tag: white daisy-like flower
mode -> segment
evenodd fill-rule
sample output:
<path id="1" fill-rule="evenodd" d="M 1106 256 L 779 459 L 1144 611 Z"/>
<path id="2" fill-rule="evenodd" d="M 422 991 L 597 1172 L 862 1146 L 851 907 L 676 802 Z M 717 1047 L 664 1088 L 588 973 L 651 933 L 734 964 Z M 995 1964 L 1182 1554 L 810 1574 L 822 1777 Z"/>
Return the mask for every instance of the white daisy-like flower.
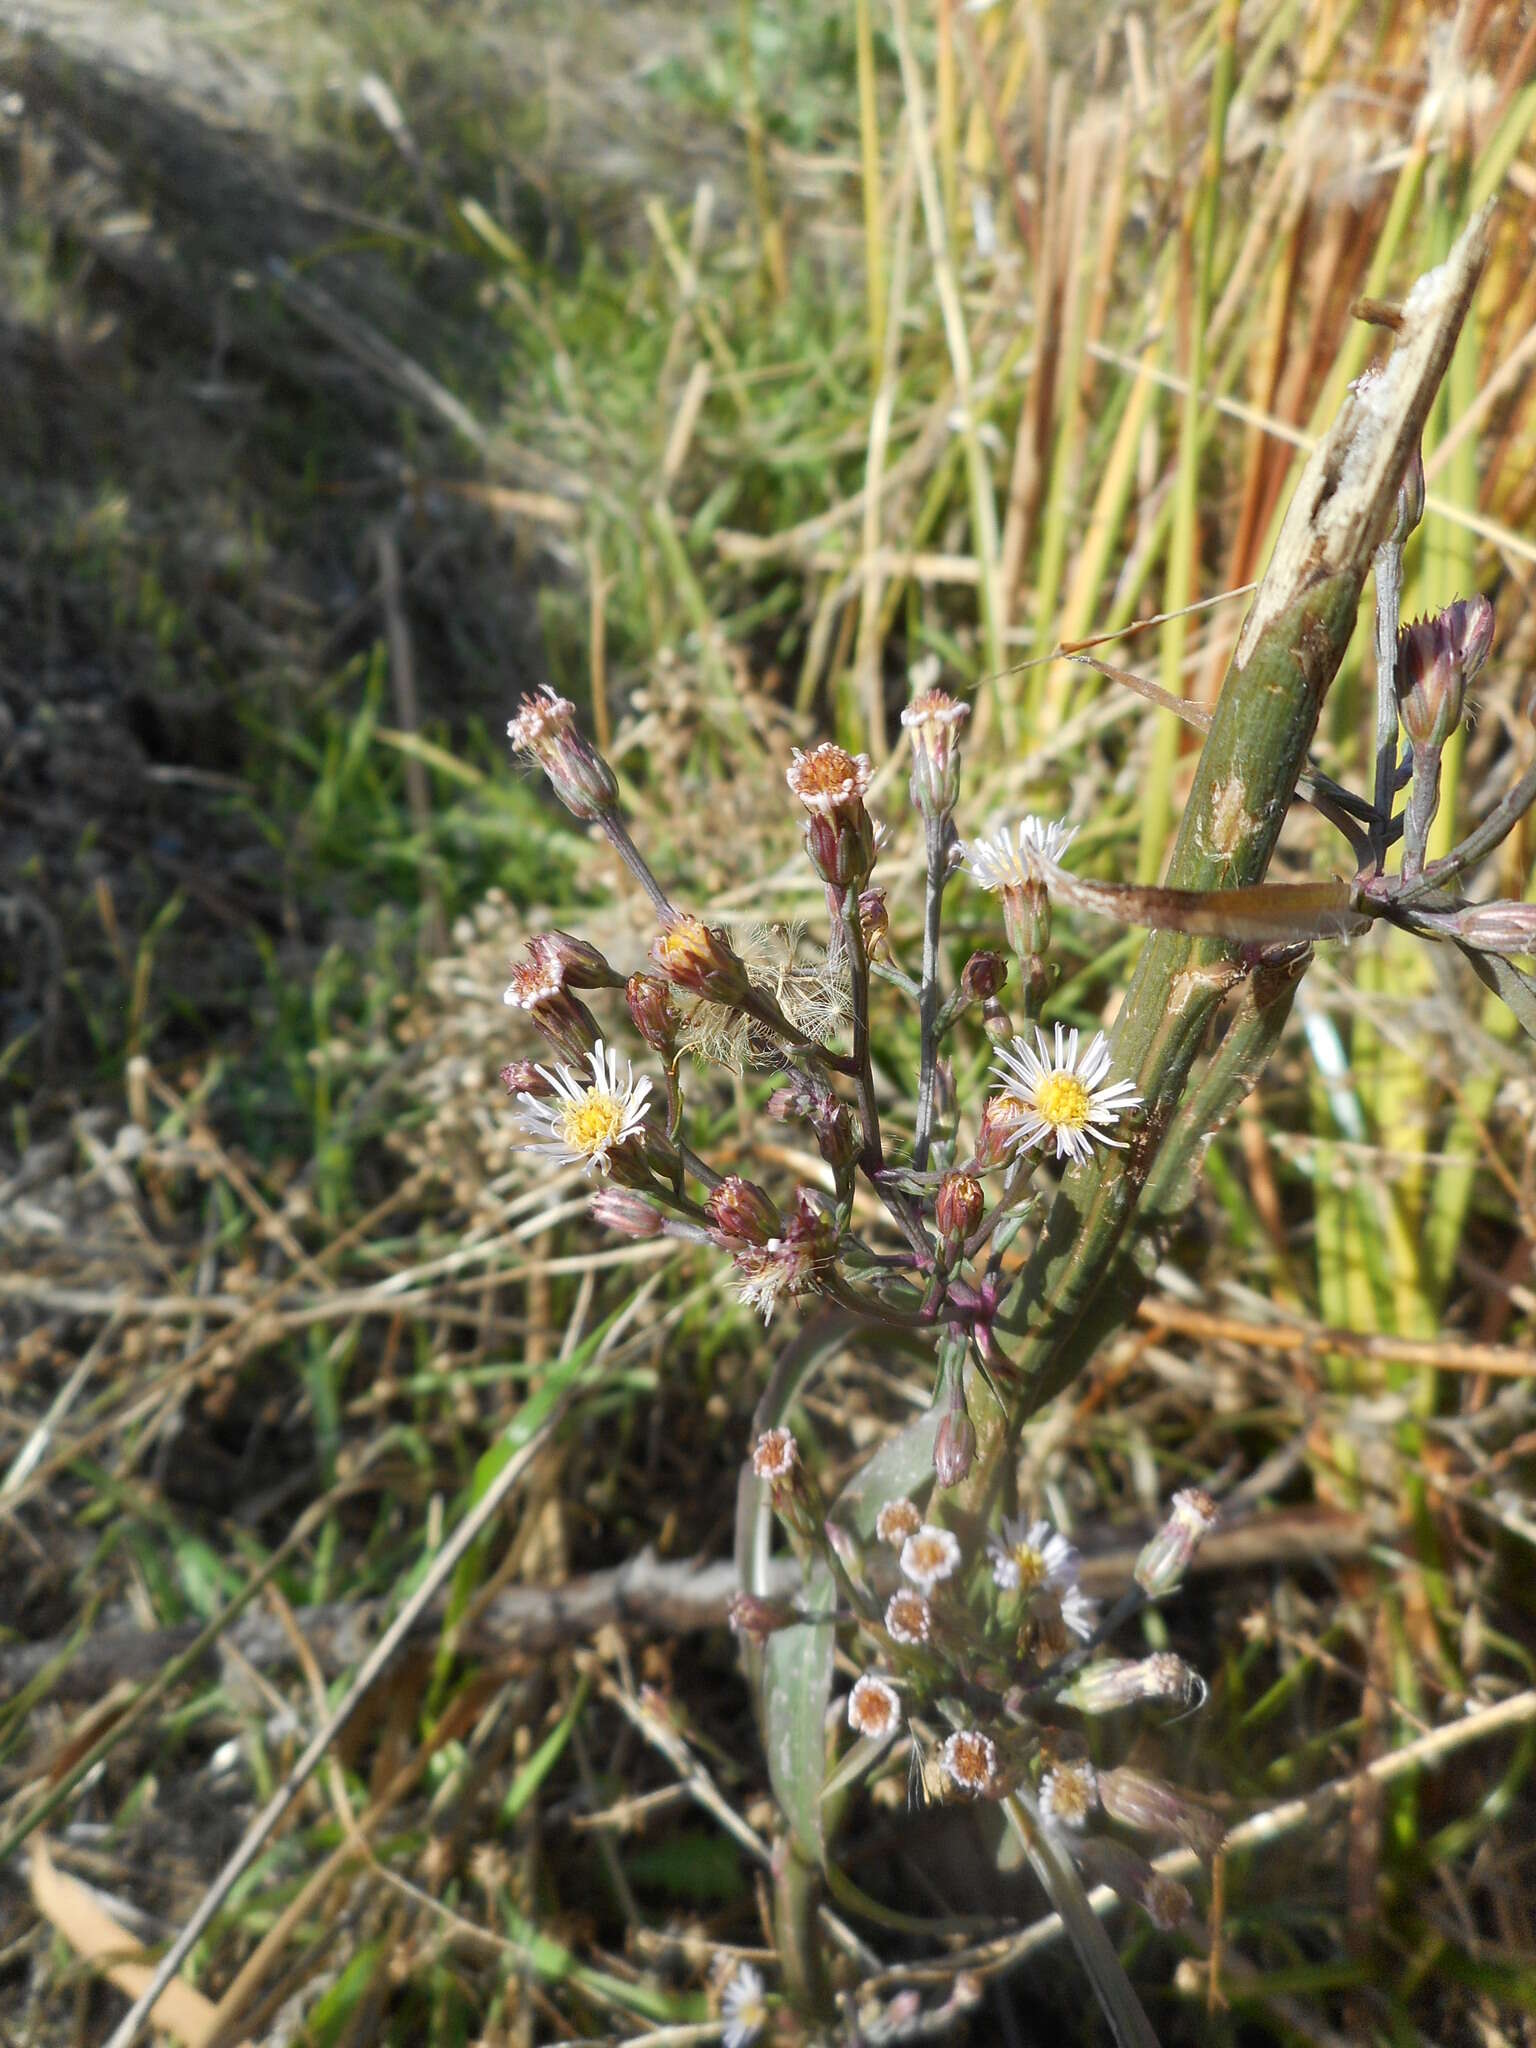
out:
<path id="1" fill-rule="evenodd" d="M 990 890 L 1020 888 L 1040 877 L 1041 861 L 1056 865 L 1076 834 L 1077 828 L 1027 815 L 1012 833 L 1006 826 L 991 838 L 979 837 L 966 846 L 966 870 L 977 884 Z"/>
<path id="2" fill-rule="evenodd" d="M 953 1575 L 961 1562 L 961 1546 L 953 1531 L 936 1525 L 924 1524 L 902 1544 L 899 1562 L 902 1574 L 925 1591 Z"/>
<path id="3" fill-rule="evenodd" d="M 891 1596 L 885 1612 L 885 1626 L 893 1641 L 906 1646 L 927 1643 L 932 1633 L 932 1610 L 924 1595 L 909 1589 L 901 1589 Z"/>
<path id="4" fill-rule="evenodd" d="M 619 1053 L 599 1040 L 589 1056 L 593 1076 L 589 1083 L 562 1064 L 552 1071 L 541 1066 L 536 1070 L 550 1085 L 554 1093 L 545 1100 L 523 1091 L 518 1098 L 525 1111 L 519 1121 L 538 1146 L 554 1150 L 563 1161 L 608 1172 L 610 1152 L 641 1132 L 651 1083 L 647 1077 L 636 1078 L 627 1059 L 621 1083 Z"/>
<path id="5" fill-rule="evenodd" d="M 1038 1799 L 1041 1816 L 1051 1825 L 1079 1830 L 1085 1827 L 1091 1811 L 1098 1803 L 1097 1778 L 1092 1766 L 1085 1761 L 1060 1763 L 1045 1773 L 1040 1783 Z"/>
<path id="6" fill-rule="evenodd" d="M 752 1965 L 743 1961 L 724 1990 L 721 2002 L 722 2017 L 726 2023 L 722 2038 L 725 2048 L 749 2048 L 767 2024 L 769 2015 L 762 1974 Z"/>
<path id="7" fill-rule="evenodd" d="M 1004 1520 L 1000 1534 L 988 1538 L 988 1547 L 993 1559 L 993 1579 L 999 1590 L 1031 1594 L 1045 1588 L 1061 1591 L 1076 1584 L 1078 1569 L 1078 1552 L 1046 1519 L 1028 1523 L 1022 1518 Z"/>
<path id="8" fill-rule="evenodd" d="M 894 1548 L 916 1532 L 922 1525 L 921 1513 L 911 1501 L 903 1496 L 883 1503 L 876 1516 L 875 1529 L 877 1540 Z"/>
<path id="9" fill-rule="evenodd" d="M 1085 1640 L 1091 1636 L 1098 1624 L 1098 1605 L 1084 1593 L 1080 1585 L 1073 1583 L 1060 1594 L 1059 1603 L 1062 1622 L 1069 1630 Z"/>
<path id="10" fill-rule="evenodd" d="M 866 1673 L 857 1680 L 849 1696 L 847 1711 L 850 1726 L 858 1733 L 870 1739 L 882 1741 L 895 1734 L 901 1725 L 901 1711 L 899 1698 L 894 1688 L 882 1678 Z"/>
<path id="11" fill-rule="evenodd" d="M 1079 1056 L 1079 1031 L 1065 1032 L 1059 1022 L 1055 1027 L 1054 1051 L 1037 1025 L 1035 1050 L 1020 1035 L 1001 1051 L 992 1071 L 1003 1084 L 1005 1093 L 1023 1106 L 1026 1113 L 1011 1136 L 1013 1144 L 1028 1147 L 1054 1140 L 1056 1158 L 1082 1162 L 1090 1159 L 1094 1141 L 1123 1150 L 1123 1143 L 1109 1136 L 1107 1126 L 1117 1123 L 1122 1112 L 1139 1106 L 1142 1097 L 1127 1081 L 1105 1082 L 1110 1068 L 1110 1054 L 1104 1034 L 1099 1031 Z"/>
<path id="12" fill-rule="evenodd" d="M 973 1796 L 981 1796 L 995 1784 L 997 1773 L 997 1751 L 991 1739 L 977 1729 L 954 1732 L 946 1738 L 940 1753 L 941 1768 L 956 1789 Z"/>

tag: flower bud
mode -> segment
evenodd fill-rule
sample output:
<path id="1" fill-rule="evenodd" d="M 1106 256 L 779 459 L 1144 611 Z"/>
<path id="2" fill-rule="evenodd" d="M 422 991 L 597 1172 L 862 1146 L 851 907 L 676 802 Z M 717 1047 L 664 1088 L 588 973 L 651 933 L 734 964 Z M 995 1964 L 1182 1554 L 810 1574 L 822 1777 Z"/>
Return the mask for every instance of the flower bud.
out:
<path id="1" fill-rule="evenodd" d="M 962 1241 L 970 1236 L 980 1224 L 984 1210 L 984 1191 L 980 1182 L 970 1175 L 949 1171 L 941 1180 L 935 1201 L 935 1223 L 942 1239 Z"/>
<path id="2" fill-rule="evenodd" d="M 960 991 L 967 1002 L 986 1001 L 999 995 L 1006 983 L 1008 971 L 1007 959 L 998 952 L 983 950 L 972 954 L 963 967 L 960 979 Z"/>
<path id="3" fill-rule="evenodd" d="M 725 1177 L 710 1193 L 705 1205 L 713 1225 L 711 1236 L 723 1249 L 734 1250 L 746 1245 L 764 1246 L 779 1234 L 781 1226 L 779 1214 L 773 1202 L 762 1188 L 739 1176 Z"/>
<path id="4" fill-rule="evenodd" d="M 989 1097 L 984 1107 L 976 1151 L 976 1165 L 984 1170 L 1000 1164 L 1009 1152 L 1016 1134 L 1029 1116 L 1028 1108 L 1018 1097 L 1004 1093 Z"/>
<path id="5" fill-rule="evenodd" d="M 1214 1526 L 1219 1516 L 1213 1499 L 1201 1489 L 1185 1489 L 1173 1496 L 1167 1521 L 1139 1554 L 1133 1572 L 1134 1581 L 1149 1598 L 1156 1599 L 1172 1591 L 1181 1581 L 1199 1545 Z"/>
<path id="6" fill-rule="evenodd" d="M 622 982 L 598 948 L 575 936 L 556 929 L 532 935 L 526 943 L 530 959 L 558 974 L 563 986 L 572 989 L 590 989 L 620 986 Z"/>
<path id="7" fill-rule="evenodd" d="M 1156 1870 L 1144 1857 L 1120 1842 L 1104 1836 L 1095 1836 L 1078 1845 L 1076 1859 L 1089 1883 L 1107 1885 L 1124 1901 L 1140 1906 L 1161 1931 L 1171 1931 L 1184 1923 L 1193 1907 L 1189 1891 L 1175 1879 Z"/>
<path id="8" fill-rule="evenodd" d="M 626 1237 L 637 1240 L 651 1239 L 661 1234 L 664 1222 L 662 1214 L 650 1203 L 629 1189 L 609 1186 L 599 1190 L 589 1202 L 589 1211 L 594 1221 Z"/>
<path id="9" fill-rule="evenodd" d="M 525 1010 L 538 1030 L 563 1058 L 577 1067 L 584 1066 L 600 1035 L 596 1019 L 565 985 L 560 971 L 550 962 L 531 958 L 513 964 L 511 979 L 503 995 L 505 1004 Z"/>
<path id="10" fill-rule="evenodd" d="M 1159 1779 L 1133 1769 L 1119 1768 L 1098 1773 L 1098 1793 L 1105 1812 L 1113 1819 L 1140 1832 L 1181 1842 L 1203 1857 L 1216 1853 L 1225 1835 L 1225 1827 L 1214 1811 Z"/>
<path id="11" fill-rule="evenodd" d="M 1110 1658 L 1085 1667 L 1062 1692 L 1061 1699 L 1086 1715 L 1112 1712 L 1146 1700 L 1174 1700 L 1187 1705 L 1204 1693 L 1204 1681 L 1175 1654 L 1163 1652 L 1139 1660 Z"/>
<path id="12" fill-rule="evenodd" d="M 901 723 L 912 745 L 913 765 L 910 787 L 912 804 L 926 815 L 950 816 L 959 795 L 959 733 L 970 708 L 937 688 L 922 691 L 901 713 Z"/>
<path id="13" fill-rule="evenodd" d="M 521 1059 L 507 1064 L 500 1069 L 500 1078 L 510 1095 L 526 1094 L 539 1098 L 551 1096 L 555 1092 L 554 1085 L 539 1066 L 533 1060 Z"/>
<path id="14" fill-rule="evenodd" d="M 1491 647 L 1494 625 L 1493 607 L 1482 595 L 1469 600 L 1460 599 L 1435 616 L 1409 624 L 1399 632 L 1395 684 L 1402 725 L 1414 747 L 1442 746 L 1461 721 L 1466 683 L 1481 669 Z"/>
<path id="15" fill-rule="evenodd" d="M 765 1598 L 743 1591 L 736 1591 L 728 1601 L 727 1620 L 733 1632 L 760 1646 L 773 1634 L 794 1624 L 797 1618 L 793 1609 L 786 1603 Z"/>
<path id="16" fill-rule="evenodd" d="M 885 890 L 873 887 L 864 890 L 859 897 L 858 913 L 866 954 L 871 959 L 889 956 L 889 919 Z"/>
<path id="17" fill-rule="evenodd" d="M 1453 915 L 1454 930 L 1467 945 L 1492 953 L 1527 955 L 1536 953 L 1536 902 L 1506 901 L 1500 900 L 1477 905 Z"/>
<path id="18" fill-rule="evenodd" d="M 626 1003 L 638 1034 L 652 1049 L 669 1057 L 675 1047 L 680 1018 L 666 983 L 654 976 L 639 972 L 631 975 L 625 985 Z"/>
<path id="19" fill-rule="evenodd" d="M 861 1151 L 861 1138 L 847 1105 L 829 1096 L 820 1103 L 810 1119 L 822 1158 L 837 1172 L 844 1171 L 855 1163 Z"/>
<path id="20" fill-rule="evenodd" d="M 976 1431 L 962 1402 L 950 1408 L 942 1418 L 934 1441 L 933 1464 L 936 1482 L 942 1488 L 951 1488 L 960 1484 L 970 1472 L 977 1446 Z"/>
<path id="21" fill-rule="evenodd" d="M 1421 445 L 1416 445 L 1407 465 L 1397 495 L 1395 521 L 1390 538 L 1399 546 L 1403 545 L 1423 518 L 1426 500 L 1426 479 Z"/>
<path id="22" fill-rule="evenodd" d="M 541 764 L 557 796 L 574 816 L 584 820 L 595 820 L 616 810 L 618 790 L 611 768 L 574 728 L 574 706 L 545 684 L 539 691 L 523 699 L 516 714 L 508 723 L 507 736 L 514 751 L 528 753 Z"/>
<path id="23" fill-rule="evenodd" d="M 733 949 L 724 930 L 709 927 L 696 916 L 681 913 L 656 936 L 650 950 L 651 959 L 671 983 L 693 994 L 730 1007 L 739 1007 L 751 997 L 751 986 L 744 963 Z"/>

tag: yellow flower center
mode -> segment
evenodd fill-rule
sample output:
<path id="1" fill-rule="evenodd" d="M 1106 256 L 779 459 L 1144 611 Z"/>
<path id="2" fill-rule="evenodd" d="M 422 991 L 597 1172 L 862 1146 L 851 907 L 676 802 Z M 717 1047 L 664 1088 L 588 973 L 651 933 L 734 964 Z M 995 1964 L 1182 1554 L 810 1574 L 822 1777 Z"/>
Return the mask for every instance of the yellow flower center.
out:
<path id="1" fill-rule="evenodd" d="M 1044 1581 L 1046 1574 L 1045 1560 L 1039 1551 L 1026 1542 L 1020 1542 L 1013 1547 L 1011 1557 L 1018 1574 L 1018 1591 L 1029 1592 L 1036 1590 Z"/>
<path id="2" fill-rule="evenodd" d="M 1051 1127 L 1081 1130 L 1088 1123 L 1091 1106 L 1091 1092 L 1075 1074 L 1059 1071 L 1049 1075 L 1037 1089 L 1034 1098 L 1034 1108 L 1041 1119 Z"/>
<path id="3" fill-rule="evenodd" d="M 591 1157 L 617 1142 L 621 1134 L 625 1116 L 625 1104 L 620 1098 L 595 1088 L 588 1090 L 583 1098 L 566 1106 L 561 1115 L 561 1134 L 563 1141 L 572 1152 Z"/>

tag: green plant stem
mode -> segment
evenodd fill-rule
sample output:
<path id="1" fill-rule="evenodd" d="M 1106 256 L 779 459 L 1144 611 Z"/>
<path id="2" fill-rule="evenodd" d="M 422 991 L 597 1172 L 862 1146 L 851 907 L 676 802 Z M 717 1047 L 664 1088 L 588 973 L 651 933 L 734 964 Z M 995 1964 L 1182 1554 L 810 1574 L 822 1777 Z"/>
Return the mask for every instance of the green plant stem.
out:
<path id="1" fill-rule="evenodd" d="M 912 1164 L 916 1171 L 925 1170 L 930 1148 L 936 1086 L 939 988 L 939 947 L 944 889 L 947 878 L 947 820 L 933 807 L 924 811 L 926 852 L 925 906 L 923 938 L 922 980 L 919 1001 L 920 1031 L 919 1085 Z"/>

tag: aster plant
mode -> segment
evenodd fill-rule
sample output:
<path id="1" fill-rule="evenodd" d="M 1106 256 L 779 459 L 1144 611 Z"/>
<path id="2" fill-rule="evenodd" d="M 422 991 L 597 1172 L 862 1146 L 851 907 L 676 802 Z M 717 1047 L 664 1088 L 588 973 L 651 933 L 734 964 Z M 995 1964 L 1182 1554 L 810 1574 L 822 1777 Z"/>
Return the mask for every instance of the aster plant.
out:
<path id="1" fill-rule="evenodd" d="M 786 1831 L 774 1876 L 784 2000 L 812 2018 L 835 2010 L 822 1903 L 893 1924 L 837 1865 L 836 1827 L 853 1785 L 904 1755 L 913 1798 L 991 1802 L 1065 1921 L 1119 2041 L 1154 2039 L 1086 1892 L 1101 1882 L 1167 1929 L 1189 1913 L 1189 1891 L 1146 1853 L 1160 1843 L 1208 1860 L 1222 1833 L 1212 1813 L 1173 1785 L 1089 1756 L 1085 1728 L 1108 1717 L 1198 1707 L 1204 1684 L 1176 1656 L 1125 1657 L 1111 1640 L 1144 1604 L 1177 1586 L 1216 1509 L 1197 1489 L 1180 1495 L 1106 1612 L 1084 1595 L 1072 1544 L 1017 1496 L 1018 1431 L 1132 1315 L 1166 1227 L 1188 1199 L 1200 1151 L 1262 1071 L 1317 941 L 1352 936 L 1381 921 L 1458 948 L 1536 1036 L 1536 984 L 1511 958 L 1536 946 L 1536 907 L 1465 902 L 1457 885 L 1536 800 L 1536 770 L 1518 778 L 1449 855 L 1428 858 L 1444 748 L 1491 641 L 1492 609 L 1476 598 L 1403 630 L 1396 614 L 1402 544 L 1424 505 L 1419 435 L 1483 264 L 1484 219 L 1406 302 L 1392 357 L 1356 388 L 1305 469 L 1213 714 L 1198 714 L 1117 670 L 1106 671 L 1200 724 L 1206 736 L 1164 886 L 1088 880 L 1065 866 L 1074 828 L 1030 817 L 963 839 L 957 823 L 967 705 L 928 686 L 901 713 L 925 879 L 920 965 L 914 974 L 893 951 L 866 757 L 827 740 L 793 756 L 786 777 L 828 913 L 825 951 L 799 962 L 793 943 L 766 972 L 721 927 L 673 901 L 628 833 L 613 773 L 577 729 L 573 707 L 547 689 L 520 706 L 508 732 L 574 814 L 606 835 L 655 912 L 649 961 L 627 977 L 583 941 L 555 932 L 532 939 L 506 994 L 548 1041 L 553 1061 L 505 1070 L 528 1141 L 601 1179 L 593 1216 L 624 1236 L 688 1239 L 725 1257 L 738 1295 L 769 1323 L 791 1302 L 808 1312 L 764 1390 L 738 1508 L 738 1627 Z M 933 1404 L 828 1500 L 787 1423 L 810 1374 L 847 1342 L 872 1337 L 932 1348 Z M 826 1170 L 782 1200 L 745 1174 L 721 1172 L 687 1142 L 684 1054 L 723 1048 L 779 1075 L 767 1112 L 808 1132 Z M 1062 904 L 1150 929 L 1109 1035 L 1049 1024 L 1052 916 Z M 1367 798 L 1331 782 L 1308 758 L 1318 715 L 1374 570 L 1379 681 L 1375 786 Z M 1338 827 L 1356 862 L 1349 880 L 1271 885 L 1264 878 L 1287 809 L 1303 800 Z M 877 1079 L 870 1036 L 876 995 L 915 1009 L 919 1055 L 909 1091 Z M 943 947 L 946 897 L 957 885 L 994 899 L 1001 944 L 953 963 Z M 746 1972 L 726 1999 L 727 2037 L 745 2041 L 769 2011 L 760 1978 Z M 607 990 L 645 1050 L 637 1073 L 586 1004 Z M 776 1523 L 801 1567 L 797 1592 L 785 1598 L 770 1557 Z M 861 1669 L 840 1710 L 830 1708 L 839 1639 Z"/>

